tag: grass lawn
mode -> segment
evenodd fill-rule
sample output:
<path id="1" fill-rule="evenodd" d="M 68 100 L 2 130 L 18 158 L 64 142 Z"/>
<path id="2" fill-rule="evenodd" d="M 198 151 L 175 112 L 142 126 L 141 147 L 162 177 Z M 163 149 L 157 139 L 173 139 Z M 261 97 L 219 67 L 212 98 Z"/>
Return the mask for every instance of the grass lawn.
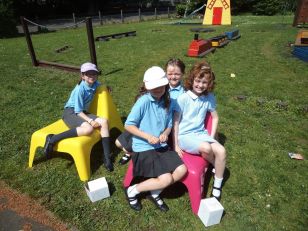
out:
<path id="1" fill-rule="evenodd" d="M 226 176 L 221 204 L 225 207 L 225 214 L 220 224 L 209 228 L 214 230 L 307 230 L 308 220 L 308 180 L 307 161 L 290 160 L 288 152 L 302 153 L 308 160 L 308 123 L 307 119 L 308 103 L 308 64 L 292 56 L 289 42 L 293 43 L 299 29 L 292 27 L 293 16 L 258 17 L 254 16 L 234 16 L 232 26 L 222 26 L 212 27 L 217 31 L 209 33 L 201 33 L 199 37 L 209 38 L 237 27 L 243 37 L 204 57 L 212 66 L 217 76 L 216 94 L 220 118 L 219 137 L 223 140 L 228 154 Z M 169 188 L 165 193 L 165 200 L 171 209 L 168 213 L 162 213 L 154 208 L 152 203 L 146 199 L 142 200 L 143 210 L 137 213 L 129 208 L 122 189 L 122 182 L 127 166 L 115 165 L 115 171 L 111 174 L 102 167 L 101 148 L 95 147 L 91 156 L 92 180 L 104 176 L 111 185 L 112 197 L 92 204 L 85 193 L 83 182 L 79 180 L 72 158 L 63 154 L 54 154 L 51 160 L 46 160 L 41 149 L 37 152 L 33 169 L 28 169 L 28 157 L 31 134 L 61 117 L 64 104 L 79 78 L 78 74 L 69 73 L 53 69 L 36 68 L 32 67 L 24 37 L 0 40 L 1 91 L 0 100 L 1 113 L 0 148 L 0 179 L 21 192 L 29 195 L 37 200 L 70 226 L 83 230 L 201 230 L 205 229 L 200 219 L 192 214 L 187 191 L 181 185 Z M 186 64 L 188 70 L 198 59 L 190 58 L 185 56 L 189 45 L 195 34 L 188 29 L 202 25 L 168 25 L 169 21 L 153 21 L 149 22 L 106 25 L 94 28 L 94 36 L 137 30 L 137 36 L 111 40 L 107 42 L 96 42 L 96 48 L 98 64 L 102 71 L 101 80 L 113 88 L 112 96 L 122 118 L 127 116 L 133 103 L 145 70 L 152 65 L 163 66 L 170 57 L 180 57 Z M 85 27 L 51 33 L 33 35 L 32 40 L 39 59 L 77 65 L 90 60 Z M 69 44 L 69 49 L 59 54 L 54 50 Z M 114 148 L 115 164 L 123 153 Z M 236 78 L 230 78 L 231 73 L 235 74 Z"/>

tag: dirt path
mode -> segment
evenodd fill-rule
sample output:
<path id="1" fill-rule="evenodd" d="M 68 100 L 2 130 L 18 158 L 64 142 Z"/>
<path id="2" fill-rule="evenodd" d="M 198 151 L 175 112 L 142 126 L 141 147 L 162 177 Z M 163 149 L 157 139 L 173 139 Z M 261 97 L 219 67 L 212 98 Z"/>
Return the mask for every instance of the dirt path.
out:
<path id="1" fill-rule="evenodd" d="M 34 200 L 29 197 L 18 192 L 14 190 L 7 186 L 4 182 L 0 181 L 0 231 L 10 231 L 15 230 L 22 231 L 44 231 L 67 231 L 69 230 L 65 224 L 58 219 L 49 211 Z"/>

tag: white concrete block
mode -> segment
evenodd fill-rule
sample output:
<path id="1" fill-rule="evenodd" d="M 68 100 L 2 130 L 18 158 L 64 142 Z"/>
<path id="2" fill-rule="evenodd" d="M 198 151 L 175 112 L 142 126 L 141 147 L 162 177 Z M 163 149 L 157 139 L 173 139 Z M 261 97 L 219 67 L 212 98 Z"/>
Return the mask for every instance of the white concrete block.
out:
<path id="1" fill-rule="evenodd" d="M 209 226 L 217 224 L 219 224 L 224 210 L 223 206 L 220 203 L 215 197 L 211 197 L 213 198 L 209 198 L 203 199 L 201 200 L 198 212 L 198 215 L 201 220 L 206 227 Z"/>
<path id="2" fill-rule="evenodd" d="M 92 202 L 96 202 L 97 201 L 105 198 L 110 197 L 110 195 L 108 185 L 106 180 L 105 177 L 104 177 L 91 181 L 87 182 L 85 186 L 85 189 L 88 196 Z"/>

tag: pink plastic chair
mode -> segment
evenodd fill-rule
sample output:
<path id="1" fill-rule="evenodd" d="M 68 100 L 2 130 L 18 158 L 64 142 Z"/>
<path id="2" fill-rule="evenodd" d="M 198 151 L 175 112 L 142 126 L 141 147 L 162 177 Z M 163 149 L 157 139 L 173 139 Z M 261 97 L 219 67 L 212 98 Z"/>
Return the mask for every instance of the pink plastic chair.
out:
<path id="1" fill-rule="evenodd" d="M 193 213 L 197 215 L 202 197 L 203 193 L 203 189 L 204 177 L 209 165 L 209 163 L 200 156 L 191 154 L 184 152 L 182 159 L 186 166 L 188 170 L 187 175 L 182 178 L 181 182 L 185 185 L 188 190 L 189 195 L 192 209 Z M 133 179 L 133 166 L 132 161 L 130 161 L 128 167 L 126 174 L 124 178 L 123 182 L 124 188 L 129 187 Z M 212 118 L 210 113 L 208 113 L 205 120 L 205 126 L 209 133 L 211 133 L 212 127 Z"/>

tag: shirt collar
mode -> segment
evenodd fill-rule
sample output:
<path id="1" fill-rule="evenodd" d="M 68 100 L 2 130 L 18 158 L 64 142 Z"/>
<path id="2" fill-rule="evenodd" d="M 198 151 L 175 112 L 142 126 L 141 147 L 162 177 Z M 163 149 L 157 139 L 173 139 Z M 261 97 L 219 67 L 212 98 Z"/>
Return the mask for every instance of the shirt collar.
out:
<path id="1" fill-rule="evenodd" d="M 192 91 L 188 90 L 186 93 L 194 100 L 198 98 L 198 96 L 194 93 Z"/>
<path id="2" fill-rule="evenodd" d="M 147 93 L 147 97 L 149 98 L 151 102 L 155 102 L 159 103 L 159 104 L 163 102 L 163 101 L 161 98 L 158 102 L 150 93 Z"/>
<path id="3" fill-rule="evenodd" d="M 96 88 L 98 84 L 98 83 L 96 80 L 92 85 L 92 86 L 87 85 L 85 81 L 84 80 L 81 82 L 83 86 L 86 90 L 90 90 L 94 91 Z"/>
<path id="4" fill-rule="evenodd" d="M 177 87 L 173 87 L 169 85 L 169 91 L 174 90 L 178 90 L 179 91 L 182 87 L 182 86 L 180 83 Z"/>

